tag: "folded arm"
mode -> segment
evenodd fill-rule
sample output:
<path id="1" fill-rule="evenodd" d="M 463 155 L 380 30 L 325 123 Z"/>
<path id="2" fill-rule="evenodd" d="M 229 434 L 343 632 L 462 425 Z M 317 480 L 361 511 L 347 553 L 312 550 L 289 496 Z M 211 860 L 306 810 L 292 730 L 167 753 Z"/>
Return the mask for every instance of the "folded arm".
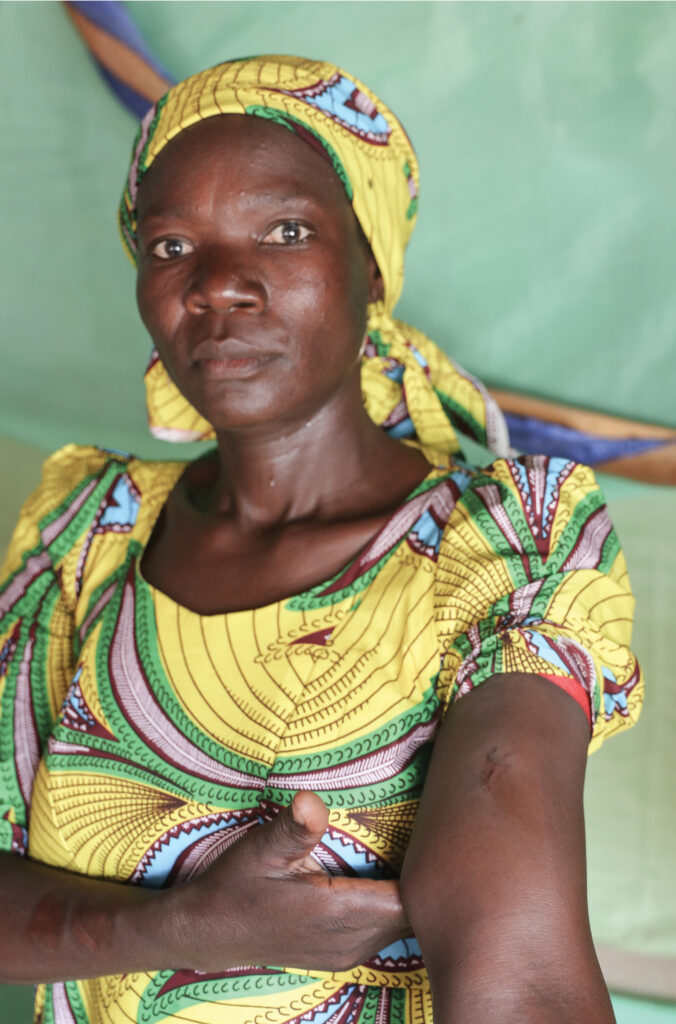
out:
<path id="1" fill-rule="evenodd" d="M 452 706 L 441 726 L 401 879 L 402 900 L 429 967 L 435 1007 L 435 1024 L 518 1024 L 612 1024 L 614 1016 L 592 943 L 587 910 L 584 824 L 582 794 L 590 727 L 582 710 L 566 693 L 536 675 L 507 674 L 493 677 Z"/>
<path id="2" fill-rule="evenodd" d="M 310 855 L 326 828 L 328 810 L 318 796 L 303 792 L 271 821 L 251 830 L 197 878 L 162 892 L 83 877 L 6 853 L 0 853 L 0 892 L 5 924 L 0 931 L 0 981 L 12 983 L 45 982 L 146 970 L 187 968 L 210 973 L 245 964 L 279 964 L 323 971 L 341 971 L 361 962 L 383 947 L 411 933 L 395 881 L 328 876 Z"/>

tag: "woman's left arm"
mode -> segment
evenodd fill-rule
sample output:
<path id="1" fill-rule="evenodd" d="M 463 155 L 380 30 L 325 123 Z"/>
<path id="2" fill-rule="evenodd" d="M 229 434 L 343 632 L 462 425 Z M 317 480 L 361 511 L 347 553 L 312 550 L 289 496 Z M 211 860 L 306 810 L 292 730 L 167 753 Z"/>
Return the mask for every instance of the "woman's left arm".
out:
<path id="1" fill-rule="evenodd" d="M 440 728 L 401 878 L 402 900 L 427 962 L 433 991 L 435 1024 L 613 1024 L 614 1015 L 592 942 L 587 911 L 585 845 L 582 795 L 590 727 L 580 706 L 558 687 L 538 676 L 513 673 L 494 676 L 451 706 Z"/>

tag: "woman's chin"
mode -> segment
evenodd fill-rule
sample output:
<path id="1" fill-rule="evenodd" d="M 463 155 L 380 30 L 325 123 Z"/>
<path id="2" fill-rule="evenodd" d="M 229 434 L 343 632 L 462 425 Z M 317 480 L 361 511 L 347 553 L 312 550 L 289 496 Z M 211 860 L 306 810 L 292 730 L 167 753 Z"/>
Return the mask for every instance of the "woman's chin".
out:
<path id="1" fill-rule="evenodd" d="M 294 428 L 292 422 L 299 418 L 296 411 L 287 407 L 281 408 L 272 399 L 267 402 L 235 400 L 231 395 L 228 401 L 221 402 L 217 406 L 212 403 L 205 403 L 197 410 L 209 422 L 216 433 L 251 432 L 259 430 L 265 433 L 276 430 L 280 433 L 285 433 Z"/>
<path id="2" fill-rule="evenodd" d="M 273 422 L 277 418 L 284 418 L 289 411 L 289 403 L 280 400 L 279 389 L 266 388 L 256 384 L 244 374 L 241 378 L 229 376 L 225 379 L 212 378 L 196 393 L 183 394 L 204 419 L 208 421 L 216 432 L 224 432 L 261 426 Z"/>

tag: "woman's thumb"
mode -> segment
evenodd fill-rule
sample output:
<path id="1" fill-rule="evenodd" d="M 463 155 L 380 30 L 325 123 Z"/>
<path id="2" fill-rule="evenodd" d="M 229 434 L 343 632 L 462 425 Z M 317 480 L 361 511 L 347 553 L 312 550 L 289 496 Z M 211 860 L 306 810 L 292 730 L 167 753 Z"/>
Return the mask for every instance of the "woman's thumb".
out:
<path id="1" fill-rule="evenodd" d="M 295 795 L 290 806 L 282 809 L 274 820 L 272 830 L 274 834 L 273 845 L 273 853 L 287 862 L 297 861 L 307 856 L 320 840 L 328 824 L 328 809 L 320 797 L 313 793 L 303 791 Z"/>

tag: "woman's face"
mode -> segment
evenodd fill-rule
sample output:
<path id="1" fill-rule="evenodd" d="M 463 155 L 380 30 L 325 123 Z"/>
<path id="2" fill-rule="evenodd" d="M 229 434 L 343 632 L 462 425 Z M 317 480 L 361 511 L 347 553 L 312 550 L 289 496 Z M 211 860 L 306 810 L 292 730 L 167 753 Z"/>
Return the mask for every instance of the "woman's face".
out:
<path id="1" fill-rule="evenodd" d="M 139 248 L 137 294 L 140 314 L 172 379 L 189 401 L 218 431 L 267 424 L 286 426 L 309 418 L 343 389 L 358 386 L 359 351 L 366 325 L 366 304 L 382 294 L 377 269 L 337 175 L 324 159 L 289 130 L 256 117 L 225 115 L 212 117 L 183 132 L 162 151 L 144 179 L 137 199 Z"/>

